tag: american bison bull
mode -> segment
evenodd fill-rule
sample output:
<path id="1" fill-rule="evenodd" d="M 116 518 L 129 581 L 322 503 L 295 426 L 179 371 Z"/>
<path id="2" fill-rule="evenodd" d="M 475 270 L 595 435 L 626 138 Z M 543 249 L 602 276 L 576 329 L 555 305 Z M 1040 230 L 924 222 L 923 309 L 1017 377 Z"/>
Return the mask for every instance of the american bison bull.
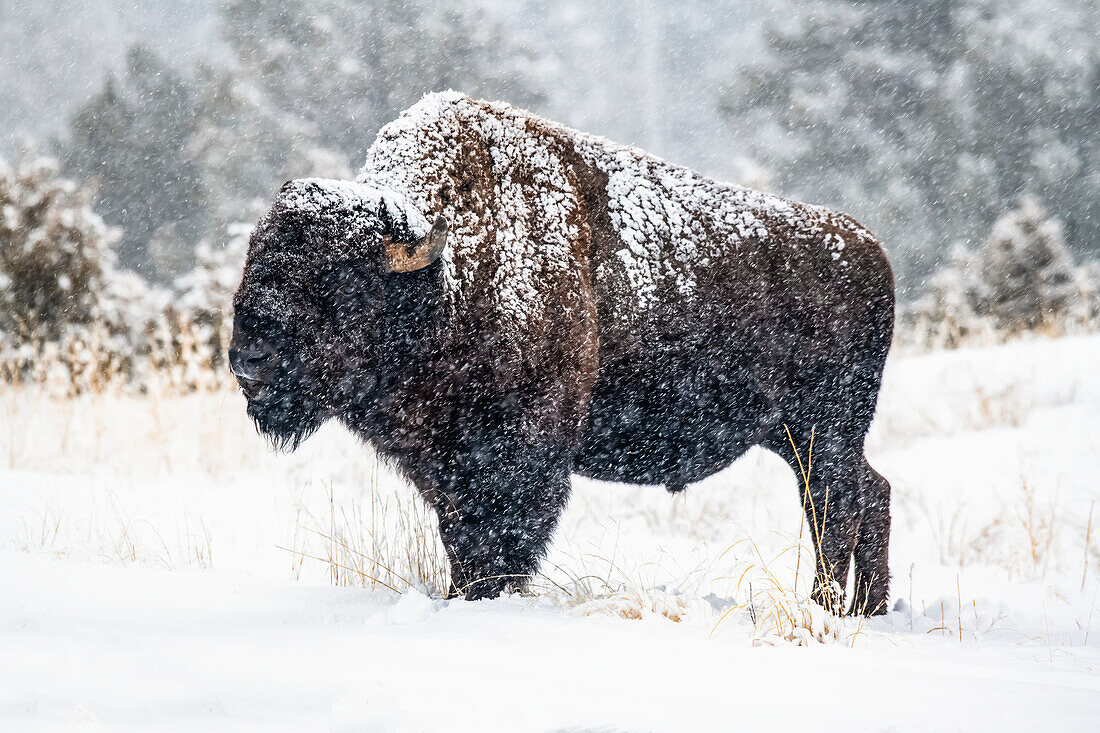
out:
<path id="1" fill-rule="evenodd" d="M 876 238 L 847 215 L 710 180 L 629 147 L 575 131 L 514 108 L 449 93 L 428 95 L 381 131 L 356 182 L 306 179 L 286 183 L 254 231 L 235 307 L 234 331 L 229 357 L 258 428 L 279 446 L 293 448 L 330 417 L 370 442 L 408 478 L 436 511 L 455 590 L 470 599 L 495 596 L 535 572 L 570 492 L 570 473 L 611 481 L 664 485 L 672 492 L 716 472 L 757 444 L 780 454 L 800 475 L 813 434 L 813 455 L 804 507 L 818 548 L 816 597 L 834 599 L 855 556 L 855 610 L 884 611 L 888 592 L 889 485 L 866 461 L 863 450 L 893 329 L 894 293 L 892 271 Z"/>

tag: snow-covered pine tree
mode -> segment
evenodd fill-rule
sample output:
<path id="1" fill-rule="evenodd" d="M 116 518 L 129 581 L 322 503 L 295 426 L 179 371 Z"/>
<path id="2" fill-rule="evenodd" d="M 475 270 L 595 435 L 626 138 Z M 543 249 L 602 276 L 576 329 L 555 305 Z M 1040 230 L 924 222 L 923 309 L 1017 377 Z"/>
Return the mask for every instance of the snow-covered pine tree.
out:
<path id="1" fill-rule="evenodd" d="M 1063 239 L 1061 222 L 1048 216 L 1039 202 L 1033 196 L 1024 196 L 1017 207 L 1002 214 L 980 247 L 975 250 L 955 248 L 949 262 L 931 277 L 926 294 L 903 313 L 902 331 L 928 346 L 955 346 L 975 337 L 1008 336 L 1022 332 L 1047 329 L 1057 332 L 1094 326 L 1097 307 L 1100 303 L 1094 291 L 1095 262 L 1078 268 Z"/>
<path id="2" fill-rule="evenodd" d="M 1084 264 L 1079 268 L 1077 273 L 1079 290 L 1082 296 L 1075 311 L 1076 319 L 1085 330 L 1093 332 L 1100 330 L 1100 262 L 1093 261 Z"/>
<path id="3" fill-rule="evenodd" d="M 974 253 L 957 246 L 953 250 L 949 261 L 929 278 L 924 294 L 915 302 L 902 308 L 899 316 L 898 331 L 900 340 L 927 348 L 953 348 L 977 336 L 995 334 L 992 325 L 975 311 L 980 283 L 971 268 Z"/>
<path id="4" fill-rule="evenodd" d="M 101 387 L 130 377 L 136 361 L 149 352 L 148 328 L 167 303 L 167 294 L 152 288 L 136 273 L 118 269 L 113 247 L 119 236 L 91 207 L 87 188 L 59 176 L 57 160 L 31 156 L 14 166 L 0 160 L 0 378 L 42 381 L 66 393 Z"/>
<path id="5" fill-rule="evenodd" d="M 201 92 L 199 103 L 199 121 L 188 147 L 200 165 L 210 207 L 211 227 L 204 235 L 206 241 L 219 241 L 235 222 L 257 220 L 266 208 L 272 195 L 285 180 L 298 177 L 350 177 L 353 171 L 344 163 L 344 153 L 321 147 L 302 128 L 300 123 L 273 109 L 249 81 L 229 70 L 203 66 L 197 72 L 196 83 Z"/>
<path id="6" fill-rule="evenodd" d="M 350 0 L 320 0 L 306 4 L 291 0 L 257 3 L 246 0 L 226 0 L 222 8 L 223 33 L 235 54 L 242 79 L 251 85 L 266 105 L 321 147 L 342 151 L 349 165 L 356 165 L 378 129 L 427 92 L 455 88 L 476 96 L 506 99 L 527 106 L 539 98 L 533 81 L 535 58 L 512 40 L 478 0 L 459 0 L 445 4 L 420 0 L 378 0 L 369 3 Z"/>
<path id="7" fill-rule="evenodd" d="M 977 252 L 974 263 L 980 283 L 977 293 L 976 312 L 991 317 L 1000 330 L 1008 332 L 1037 329 L 1042 326 L 1059 324 L 1066 318 L 1075 299 L 1080 296 L 1073 258 L 1064 242 L 1061 221 L 1048 217 L 1036 198 L 1028 196 L 1022 199 L 1018 208 L 1008 211 L 997 220 L 989 236 Z"/>
<path id="8" fill-rule="evenodd" d="M 129 50 L 125 68 L 71 118 L 69 139 L 61 147 L 66 173 L 98 183 L 93 202 L 108 223 L 124 230 L 118 249 L 121 263 L 164 285 L 189 270 L 198 242 L 217 240 L 231 223 L 259 216 L 254 202 L 266 202 L 283 180 L 313 175 L 349 177 L 379 127 L 428 91 L 451 87 L 528 104 L 537 97 L 528 76 L 535 62 L 475 0 L 446 4 L 392 0 L 368 3 L 333 0 L 304 4 L 287 0 L 260 3 L 226 0 L 221 10 L 222 33 L 237 61 L 231 68 L 175 65 L 148 48 L 137 46 Z"/>
<path id="9" fill-rule="evenodd" d="M 737 136 L 749 144 L 751 155 L 776 173 L 775 188 L 798 198 L 837 205 L 876 231 L 891 252 L 903 291 L 932 270 L 955 242 L 978 242 L 996 218 L 1025 191 L 1034 190 L 1065 223 L 1067 238 L 1083 255 L 1100 249 L 1100 177 L 1094 173 L 1100 157 L 1100 137 L 1095 133 L 1100 114 L 1100 4 L 1085 0 L 809 0 L 775 0 L 764 32 L 768 50 L 753 66 L 730 77 L 720 103 Z"/>
<path id="10" fill-rule="evenodd" d="M 192 81 L 180 74 L 154 52 L 141 46 L 130 49 L 121 77 L 108 79 L 103 89 L 72 116 L 70 138 L 61 149 L 66 174 L 96 183 L 92 203 L 110 225 L 124 228 L 117 248 L 122 266 L 140 271 L 148 279 L 167 280 L 188 263 L 190 246 L 174 247 L 176 241 L 192 244 L 208 234 L 211 223 L 202 167 L 190 145 L 199 124 L 199 94 Z M 153 241 L 160 241 L 160 257 L 149 247 Z"/>

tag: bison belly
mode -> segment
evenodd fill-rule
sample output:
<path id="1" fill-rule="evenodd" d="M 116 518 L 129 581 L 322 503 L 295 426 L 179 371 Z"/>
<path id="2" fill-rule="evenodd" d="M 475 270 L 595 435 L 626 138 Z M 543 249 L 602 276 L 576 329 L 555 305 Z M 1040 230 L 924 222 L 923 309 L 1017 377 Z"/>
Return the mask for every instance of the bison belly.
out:
<path id="1" fill-rule="evenodd" d="M 753 362 L 732 352 L 716 360 L 712 352 L 708 358 L 652 354 L 648 358 L 617 362 L 602 361 L 589 408 L 589 418 L 574 465 L 575 473 L 600 480 L 646 484 L 664 484 L 674 489 L 703 478 L 729 465 L 760 439 L 773 420 L 778 396 L 761 384 L 748 365 Z"/>

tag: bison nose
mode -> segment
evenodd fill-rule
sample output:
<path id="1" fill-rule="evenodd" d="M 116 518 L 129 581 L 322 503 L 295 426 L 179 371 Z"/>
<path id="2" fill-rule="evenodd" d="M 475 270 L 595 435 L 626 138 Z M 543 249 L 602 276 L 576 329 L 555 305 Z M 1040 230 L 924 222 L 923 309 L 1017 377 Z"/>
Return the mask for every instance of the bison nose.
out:
<path id="1" fill-rule="evenodd" d="M 232 343 L 228 351 L 229 363 L 231 370 L 248 396 L 253 396 L 258 389 L 271 380 L 277 360 L 277 355 L 274 349 L 263 340 L 254 340 L 246 343 Z"/>

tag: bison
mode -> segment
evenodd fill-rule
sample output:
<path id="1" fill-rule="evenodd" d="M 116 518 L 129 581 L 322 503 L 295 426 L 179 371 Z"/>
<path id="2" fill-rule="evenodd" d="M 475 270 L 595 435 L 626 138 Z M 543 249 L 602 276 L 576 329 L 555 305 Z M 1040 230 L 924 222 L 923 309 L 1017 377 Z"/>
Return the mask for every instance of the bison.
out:
<path id="1" fill-rule="evenodd" d="M 888 594 L 889 485 L 864 459 L 864 440 L 874 413 L 894 320 L 894 277 L 879 242 L 848 215 L 711 180 L 635 149 L 564 127 L 519 109 L 450 92 L 428 95 L 380 131 L 355 182 L 304 178 L 286 183 L 252 233 L 235 309 L 229 360 L 258 429 L 280 447 L 292 449 L 330 418 L 369 442 L 409 480 L 434 510 L 451 567 L 452 592 L 471 600 L 496 596 L 535 573 L 570 493 L 570 476 L 663 486 L 674 492 L 723 468 L 756 444 L 778 453 L 796 470 L 817 549 L 816 599 L 837 602 L 855 556 L 854 610 L 884 612 Z"/>

